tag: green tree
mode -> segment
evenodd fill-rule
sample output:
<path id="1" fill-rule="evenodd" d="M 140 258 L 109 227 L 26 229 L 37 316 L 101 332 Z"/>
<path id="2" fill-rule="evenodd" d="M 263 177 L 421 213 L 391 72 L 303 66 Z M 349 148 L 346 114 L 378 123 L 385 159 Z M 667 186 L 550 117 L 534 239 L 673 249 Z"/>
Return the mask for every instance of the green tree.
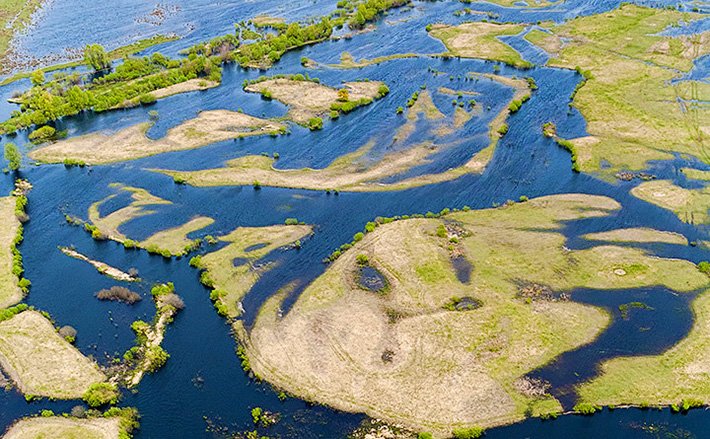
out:
<path id="1" fill-rule="evenodd" d="M 8 168 L 13 171 L 14 171 L 20 168 L 22 157 L 17 147 L 14 143 L 7 143 L 4 147 L 4 157 L 8 162 Z"/>
<path id="2" fill-rule="evenodd" d="M 103 46 L 96 44 L 91 45 L 86 45 L 84 52 L 84 62 L 92 67 L 96 71 L 103 71 L 109 69 L 111 66 L 111 61 Z"/>
<path id="3" fill-rule="evenodd" d="M 45 83 L 45 76 L 43 71 L 41 70 L 37 70 L 30 75 L 30 79 L 33 86 L 39 86 Z"/>

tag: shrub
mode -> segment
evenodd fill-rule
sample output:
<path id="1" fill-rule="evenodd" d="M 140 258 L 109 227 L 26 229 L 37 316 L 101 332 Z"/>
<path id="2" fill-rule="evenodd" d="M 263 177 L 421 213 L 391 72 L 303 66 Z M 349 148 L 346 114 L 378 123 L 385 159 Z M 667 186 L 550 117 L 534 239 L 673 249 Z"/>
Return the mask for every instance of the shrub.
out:
<path id="1" fill-rule="evenodd" d="M 170 294 L 175 292 L 174 284 L 171 282 L 166 283 L 157 284 L 152 287 L 151 291 L 152 297 L 156 298 Z"/>
<path id="2" fill-rule="evenodd" d="M 706 261 L 702 261 L 697 264 L 697 267 L 700 272 L 710 276 L 710 262 Z"/>
<path id="3" fill-rule="evenodd" d="M 417 439 L 433 439 L 433 435 L 430 433 L 426 432 L 422 432 L 417 435 Z"/>
<path id="4" fill-rule="evenodd" d="M 454 438 L 459 439 L 475 439 L 480 438 L 483 434 L 485 430 L 480 427 L 474 426 L 474 427 L 455 429 L 453 433 Z"/>
<path id="5" fill-rule="evenodd" d="M 321 130 L 323 127 L 323 120 L 319 117 L 314 117 L 310 119 L 309 119 L 307 123 L 307 127 L 312 131 L 317 130 Z"/>
<path id="6" fill-rule="evenodd" d="M 357 264 L 361 266 L 365 266 L 369 265 L 369 259 L 367 255 L 363 254 L 358 254 L 356 258 L 356 260 Z"/>
<path id="7" fill-rule="evenodd" d="M 296 225 L 299 223 L 297 218 L 286 218 L 285 222 L 285 225 Z"/>
<path id="8" fill-rule="evenodd" d="M 437 226 L 436 235 L 441 238 L 445 238 L 449 235 L 448 234 L 446 227 L 442 224 L 441 224 Z"/>
<path id="9" fill-rule="evenodd" d="M 189 262 L 189 265 L 194 268 L 203 269 L 204 267 L 202 263 L 202 256 L 199 255 L 192 257 Z"/>
<path id="10" fill-rule="evenodd" d="M 32 143 L 38 144 L 50 141 L 56 139 L 56 129 L 50 126 L 44 126 L 35 130 L 27 136 Z"/>
<path id="11" fill-rule="evenodd" d="M 83 396 L 84 401 L 91 407 L 99 407 L 108 404 L 112 405 L 118 403 L 119 393 L 115 384 L 105 382 L 97 383 L 92 384 Z"/>
<path id="12" fill-rule="evenodd" d="M 63 161 L 64 166 L 67 167 L 84 167 L 87 165 L 86 164 L 83 160 L 70 158 L 65 158 Z"/>
<path id="13" fill-rule="evenodd" d="M 504 123 L 498 128 L 497 132 L 502 138 L 508 132 L 509 128 L 508 124 Z"/>
<path id="14" fill-rule="evenodd" d="M 354 242 L 358 242 L 362 240 L 364 238 L 364 234 L 362 232 L 358 232 L 353 236 L 353 240 Z"/>
<path id="15" fill-rule="evenodd" d="M 148 363 L 147 371 L 152 373 L 164 366 L 170 356 L 162 347 L 158 345 L 154 345 L 147 348 L 145 352 L 145 357 Z"/>
<path id="16" fill-rule="evenodd" d="M 114 286 L 108 289 L 103 289 L 99 291 L 95 294 L 95 297 L 100 300 L 120 301 L 128 304 L 132 304 L 142 300 L 141 295 L 126 288 L 121 286 Z"/>
<path id="17" fill-rule="evenodd" d="M 170 293 L 165 295 L 160 298 L 160 304 L 163 306 L 170 306 L 178 310 L 182 310 L 185 306 L 184 302 L 180 296 L 174 293 Z"/>
<path id="18" fill-rule="evenodd" d="M 590 403 L 579 403 L 574 406 L 573 410 L 583 415 L 591 415 L 595 413 L 597 411 L 601 409 L 600 407 Z"/>
<path id="19" fill-rule="evenodd" d="M 70 326 L 64 326 L 60 328 L 58 332 L 60 336 L 70 343 L 72 343 L 75 341 L 77 333 L 76 329 Z"/>

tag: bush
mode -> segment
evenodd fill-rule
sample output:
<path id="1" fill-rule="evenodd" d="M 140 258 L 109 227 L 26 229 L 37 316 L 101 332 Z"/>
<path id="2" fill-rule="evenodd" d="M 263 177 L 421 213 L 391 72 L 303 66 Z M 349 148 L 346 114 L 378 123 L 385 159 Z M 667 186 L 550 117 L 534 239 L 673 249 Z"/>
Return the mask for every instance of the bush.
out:
<path id="1" fill-rule="evenodd" d="M 508 124 L 504 123 L 498 128 L 497 132 L 502 138 L 508 132 L 509 128 Z"/>
<path id="2" fill-rule="evenodd" d="M 455 429 L 453 433 L 454 438 L 459 439 L 475 439 L 479 438 L 483 435 L 485 430 L 480 427 L 474 426 L 474 427 Z"/>
<path id="3" fill-rule="evenodd" d="M 163 306 L 170 306 L 178 310 L 182 310 L 185 306 L 184 302 L 180 296 L 174 293 L 170 293 L 160 298 L 160 304 Z"/>
<path id="4" fill-rule="evenodd" d="M 417 435 L 417 439 L 433 439 L 433 435 L 430 433 L 426 432 L 422 432 Z"/>
<path id="5" fill-rule="evenodd" d="M 697 264 L 697 267 L 700 272 L 710 276 L 710 262 L 706 261 L 702 261 Z"/>
<path id="6" fill-rule="evenodd" d="M 60 328 L 58 332 L 60 336 L 70 343 L 72 343 L 75 341 L 77 333 L 76 329 L 70 326 L 64 326 Z"/>
<path id="7" fill-rule="evenodd" d="M 574 406 L 573 410 L 578 413 L 584 415 L 591 415 L 595 413 L 597 411 L 601 409 L 601 407 L 595 405 L 590 403 L 579 403 Z"/>
<path id="8" fill-rule="evenodd" d="M 121 286 L 114 286 L 108 289 L 103 289 L 99 291 L 95 294 L 95 297 L 100 300 L 120 301 L 128 304 L 132 304 L 142 300 L 141 295 L 126 288 Z"/>
<path id="9" fill-rule="evenodd" d="M 157 284 L 152 287 L 151 291 L 152 297 L 156 298 L 170 294 L 175 292 L 174 284 L 171 282 L 167 282 L 169 283 Z"/>
<path id="10" fill-rule="evenodd" d="M 357 264 L 361 266 L 365 266 L 369 265 L 369 259 L 367 255 L 363 254 L 358 254 L 356 258 L 356 260 Z"/>
<path id="11" fill-rule="evenodd" d="M 308 120 L 307 125 L 308 128 L 313 131 L 316 130 L 321 130 L 323 127 L 323 120 L 319 117 L 315 117 Z"/>
<path id="12" fill-rule="evenodd" d="M 170 356 L 160 345 L 150 346 L 150 347 L 146 349 L 145 356 L 148 362 L 147 371 L 152 373 L 164 366 L 164 365 L 170 357 Z"/>
<path id="13" fill-rule="evenodd" d="M 299 223 L 297 218 L 286 218 L 285 222 L 285 225 L 298 225 L 298 223 Z"/>
<path id="14" fill-rule="evenodd" d="M 353 240 L 354 242 L 358 242 L 362 240 L 364 238 L 364 234 L 362 232 L 358 232 L 353 236 Z"/>
<path id="15" fill-rule="evenodd" d="M 92 384 L 83 396 L 84 401 L 91 407 L 99 407 L 108 404 L 112 405 L 118 403 L 119 393 L 115 384 L 105 382 L 97 383 Z"/>
<path id="16" fill-rule="evenodd" d="M 30 133 L 28 137 L 31 142 L 37 144 L 43 143 L 48 141 L 55 140 L 57 135 L 56 129 L 50 126 L 44 126 L 37 129 Z"/>

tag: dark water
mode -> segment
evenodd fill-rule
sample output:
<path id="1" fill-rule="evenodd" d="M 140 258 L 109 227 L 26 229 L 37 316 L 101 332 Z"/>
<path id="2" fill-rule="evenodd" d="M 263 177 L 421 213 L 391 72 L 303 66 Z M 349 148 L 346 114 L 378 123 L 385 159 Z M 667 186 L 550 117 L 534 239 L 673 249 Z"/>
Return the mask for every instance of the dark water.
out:
<path id="1" fill-rule="evenodd" d="M 362 288 L 374 292 L 381 292 L 387 287 L 387 281 L 380 271 L 373 267 L 369 266 L 364 266 L 359 269 L 358 285 Z"/>
<path id="2" fill-rule="evenodd" d="M 308 73 L 333 86 L 341 81 L 366 78 L 386 81 L 392 91 L 388 97 L 326 124 L 322 131 L 314 132 L 294 126 L 288 136 L 222 142 L 197 150 L 172 153 L 111 166 L 66 169 L 62 166 L 24 167 L 21 175 L 33 183 L 23 251 L 27 276 L 34 283 L 26 302 L 50 313 L 59 326 L 69 324 L 78 330 L 77 347 L 104 364 L 133 345 L 132 320 L 153 318 L 154 304 L 146 299 L 132 306 L 95 300 L 94 292 L 118 284 L 85 263 L 62 255 L 57 246 L 74 245 L 78 251 L 121 269 L 137 268 L 143 281 L 129 286 L 147 296 L 152 283 L 172 281 L 187 305 L 167 330 L 164 347 L 172 355 L 165 368 L 144 378 L 135 393 L 126 392 L 120 405 L 137 407 L 142 416 L 139 438 L 216 436 L 205 431 L 209 423 L 237 431 L 253 428 L 249 409 L 258 406 L 282 414 L 282 421 L 262 433 L 280 437 L 326 438 L 345 437 L 364 417 L 341 413 L 291 398 L 281 402 L 270 386 L 250 380 L 240 368 L 229 326 L 212 308 L 208 292 L 198 281 L 199 273 L 188 266 L 188 258 L 168 260 L 110 242 L 95 242 L 80 228 L 65 224 L 64 213 L 84 218 L 90 204 L 116 192 L 107 186 L 113 182 L 145 188 L 174 204 L 154 207 L 157 213 L 134 220 L 121 228 L 126 235 L 139 240 L 202 214 L 216 221 L 198 234 L 224 235 L 239 226 L 262 226 L 282 223 L 293 217 L 315 226 L 315 233 L 297 250 L 275 251 L 258 263 L 274 262 L 243 301 L 246 325 L 251 324 L 261 304 L 287 283 L 296 286 L 284 305 L 286 311 L 308 284 L 326 269 L 320 261 L 375 217 L 431 212 L 468 205 L 478 209 L 510 199 L 571 192 L 605 195 L 617 199 L 624 208 L 608 217 L 574 221 L 563 229 L 571 249 L 590 245 L 580 235 L 622 227 L 650 227 L 681 233 L 691 241 L 707 238 L 708 228 L 683 224 L 671 213 L 628 195 L 638 181 L 609 183 L 571 172 L 569 154 L 541 135 L 540 125 L 553 121 L 562 137 L 584 136 L 586 122 L 576 110 L 568 107 L 568 97 L 580 78 L 575 72 L 540 67 L 524 72 L 500 65 L 500 75 L 534 77 L 539 87 L 520 111 L 510 117 L 510 132 L 503 138 L 487 171 L 482 176 L 469 175 L 451 182 L 397 192 L 328 194 L 314 191 L 243 187 L 197 188 L 173 184 L 173 179 L 143 170 L 155 167 L 191 170 L 221 166 L 226 160 L 249 154 L 280 153 L 279 167 L 323 167 L 373 138 L 378 141 L 369 158 L 375 160 L 390 152 L 392 133 L 404 122 L 394 111 L 425 83 L 430 91 L 442 86 L 481 93 L 475 99 L 484 110 L 455 134 L 465 141 L 436 153 L 433 160 L 390 181 L 458 166 L 488 144 L 487 125 L 513 93 L 493 80 L 465 81 L 467 72 L 493 73 L 496 64 L 477 60 L 443 60 L 426 56 L 394 61 L 357 70 L 320 69 L 307 71 L 300 66 L 301 55 L 323 63 L 337 63 L 342 51 L 368 58 L 402 52 L 438 53 L 443 47 L 425 34 L 424 25 L 437 21 L 454 23 L 471 18 L 452 15 L 463 5 L 453 2 L 415 2 L 413 8 L 393 12 L 380 22 L 377 30 L 346 40 L 328 42 L 289 53 L 269 73 Z M 156 49 L 170 54 L 187 45 L 231 30 L 234 22 L 265 12 L 297 19 L 321 14 L 335 7 L 329 2 L 224 1 L 218 4 L 198 0 L 168 3 L 182 7 L 159 27 L 137 21 L 156 5 L 138 1 L 112 2 L 112 24 L 105 25 L 106 4 L 56 0 L 45 10 L 43 20 L 17 44 L 36 57 L 98 41 L 110 48 L 159 32 L 177 32 L 185 39 Z M 607 308 L 615 320 L 596 342 L 562 356 L 536 373 L 551 381 L 558 396 L 569 406 L 575 397 L 569 390 L 583 378 L 593 376 L 600 361 L 619 355 L 638 355 L 661 352 L 686 334 L 693 320 L 688 305 L 694 294 L 676 295 L 659 287 L 625 291 L 573 290 L 571 299 Z M 564 416 L 554 421 L 531 420 L 487 432 L 488 437 L 598 437 L 657 437 L 707 437 L 708 414 L 703 410 L 675 416 L 666 411 L 615 410 L 590 417 Z M 170 97 L 150 106 L 160 117 L 148 134 L 155 138 L 204 109 L 241 109 L 256 116 L 275 117 L 285 114 L 285 106 L 242 91 L 241 82 L 261 73 L 226 66 L 220 88 Z M 481 3 L 475 9 L 498 12 L 501 21 L 561 20 L 616 8 L 618 1 L 571 0 L 558 7 L 522 11 Z M 74 135 L 106 129 L 115 130 L 148 120 L 147 108 L 137 108 L 98 115 L 85 114 L 62 121 L 59 126 Z M 18 392 L 0 393 L 0 430 L 18 418 L 48 408 L 67 412 L 76 402 L 26 402 Z M 661 256 L 683 258 L 696 262 L 710 258 L 710 253 L 700 247 L 646 244 L 639 246 Z M 672 161 L 653 164 L 649 172 L 692 187 L 677 170 L 695 161 L 679 157 Z M 546 57 L 518 36 L 507 39 L 529 61 L 541 64 Z M 6 117 L 13 108 L 4 99 L 26 83 L 0 88 L 0 116 Z M 634 301 L 646 302 L 653 310 L 631 309 L 628 320 L 621 319 L 617 306 Z M 100 209 L 105 214 L 126 205 L 129 195 L 122 194 L 106 202 Z M 435 101 L 447 115 L 453 114 L 450 98 L 434 94 Z M 12 176 L 0 174 L 0 192 L 12 188 Z M 701 61 L 692 77 L 707 74 L 707 62 Z M 457 267 L 462 283 L 470 276 L 470 267 Z M 416 133 L 426 141 L 427 126 L 421 125 Z M 678 2 L 642 2 L 660 7 Z M 12 140 L 25 145 L 24 133 Z M 433 76 L 428 67 L 447 73 Z"/>

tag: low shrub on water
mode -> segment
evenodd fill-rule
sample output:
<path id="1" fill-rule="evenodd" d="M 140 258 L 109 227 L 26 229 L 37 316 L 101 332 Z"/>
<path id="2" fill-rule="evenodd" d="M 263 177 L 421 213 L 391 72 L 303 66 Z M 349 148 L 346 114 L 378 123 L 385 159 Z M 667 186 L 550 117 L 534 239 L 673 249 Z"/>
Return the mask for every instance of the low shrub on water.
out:
<path id="1" fill-rule="evenodd" d="M 100 300 L 120 301 L 128 304 L 132 304 L 142 300 L 141 295 L 126 288 L 121 286 L 114 286 L 108 289 L 103 289 L 99 291 L 95 294 L 95 297 Z"/>

